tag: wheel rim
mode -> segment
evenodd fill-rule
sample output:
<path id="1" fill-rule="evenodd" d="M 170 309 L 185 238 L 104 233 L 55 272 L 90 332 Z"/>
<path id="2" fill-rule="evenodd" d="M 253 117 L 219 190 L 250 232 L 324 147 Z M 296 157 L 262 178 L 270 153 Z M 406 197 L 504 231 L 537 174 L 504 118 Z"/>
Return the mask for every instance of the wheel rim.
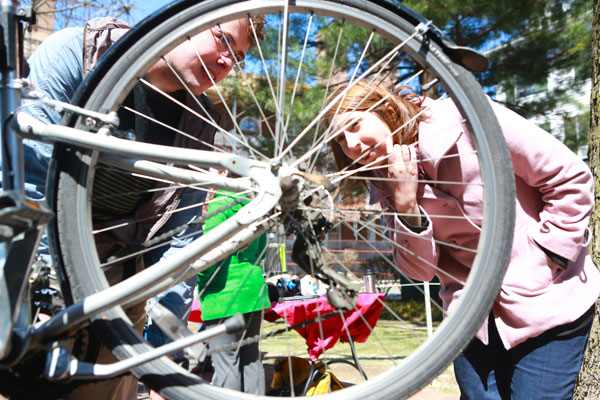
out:
<path id="1" fill-rule="evenodd" d="M 439 325 L 433 336 L 395 368 L 370 380 L 371 385 L 358 385 L 343 391 L 339 396 L 368 397 L 373 395 L 373 386 L 383 391 L 387 384 L 390 397 L 405 396 L 413 393 L 426 383 L 428 378 L 422 376 L 423 370 L 427 369 L 437 374 L 451 361 L 451 357 L 437 358 L 441 348 L 456 354 L 469 340 L 458 336 L 457 331 L 472 335 L 484 319 L 491 304 L 490 296 L 486 291 L 496 291 L 501 279 L 504 260 L 508 257 L 506 243 L 498 251 L 497 242 L 510 242 L 512 227 L 504 224 L 505 215 L 511 212 L 504 209 L 505 204 L 513 204 L 510 173 L 497 171 L 504 167 L 505 152 L 499 156 L 496 152 L 499 141 L 493 135 L 483 134 L 491 122 L 480 118 L 490 110 L 472 82 L 466 85 L 458 81 L 466 77 L 459 67 L 450 65 L 445 56 L 436 54 L 423 56 L 418 53 L 422 43 L 418 34 L 407 43 L 407 48 L 413 58 L 427 65 L 455 101 L 463 102 L 467 100 L 471 102 L 463 111 L 466 122 L 478 136 L 474 139 L 486 183 L 484 187 L 485 197 L 483 227 L 471 274 L 465 284 L 468 288 L 454 314 L 461 316 L 469 315 L 473 318 L 467 323 L 461 317 L 449 318 Z M 405 41 L 410 24 L 396 17 L 387 17 L 384 9 L 373 6 L 371 15 L 363 20 L 352 6 L 344 6 L 328 2 L 308 2 L 296 2 L 295 10 L 302 9 L 304 22 L 319 23 L 309 16 L 311 11 L 349 17 L 347 23 L 354 22 L 362 26 L 370 25 L 385 32 L 381 36 L 396 37 L 394 44 Z M 230 16 L 237 17 L 263 9 L 270 12 L 275 10 L 274 2 L 265 2 L 240 3 L 213 9 L 210 2 L 195 8 L 194 15 L 203 15 L 192 23 L 181 24 L 181 29 L 193 33 L 214 25 L 214 21 L 220 21 Z M 136 82 L 135 76 L 141 76 L 139 72 L 116 66 L 113 73 L 123 77 L 122 81 L 110 86 L 111 91 L 101 90 L 91 97 L 86 107 L 103 111 L 116 109 L 132 85 L 128 81 Z M 275 158 L 294 165 L 295 161 L 285 158 L 291 154 L 287 146 L 295 140 L 275 135 L 274 140 Z M 151 65 L 157 56 L 153 56 L 155 47 L 151 46 L 142 52 L 133 50 L 128 51 L 137 56 L 140 64 Z M 93 253 L 94 247 L 91 231 L 82 236 L 80 246 Z M 272 130 L 282 132 L 294 131 L 291 125 L 286 129 L 282 129 L 288 122 L 288 115 L 284 115 L 274 127 L 267 125 Z M 222 82 L 222 97 L 227 99 L 227 90 L 241 78 L 233 76 Z M 366 231 L 373 233 L 372 223 L 375 218 L 370 218 L 367 224 L 360 225 L 361 221 L 354 221 L 359 227 L 354 234 L 360 238 L 358 231 Z M 353 260 L 339 259 L 332 250 L 328 256 L 337 264 L 353 266 Z M 89 225 L 89 205 L 86 200 L 78 215 Z M 247 147 L 246 143 L 261 141 L 247 136 L 244 140 L 237 139 L 235 147 Z M 254 111 L 259 123 L 269 112 L 269 108 Z M 302 97 L 296 97 L 296 91 L 302 92 L 302 85 L 293 85 L 292 90 L 297 107 Z M 275 95 L 270 101 L 275 105 L 289 104 L 291 99 L 287 98 L 283 101 Z M 355 208 L 338 208 L 337 215 L 356 213 Z M 244 101 L 252 103 L 262 92 L 245 95 Z M 91 184 L 78 195 L 78 199 L 88 199 Z M 162 31 L 158 28 L 150 32 L 149 42 L 153 43 L 152 36 L 160 37 Z M 277 85 L 271 83 L 265 91 L 277 94 Z M 253 157 L 262 158 L 263 151 L 248 151 Z M 303 131 L 308 124 L 304 121 L 299 121 L 297 130 Z M 482 285 L 490 276 L 494 277 L 497 283 Z M 397 380 L 401 377 L 402 385 L 389 385 L 390 380 Z M 200 384 L 200 389 L 209 394 L 214 390 Z M 305 161 L 314 166 L 316 157 L 307 157 Z M 338 251 L 341 245 L 331 240 L 332 249 Z M 180 31 L 172 29 L 170 33 L 173 37 L 182 35 Z M 255 65 L 261 65 L 260 56 L 255 56 Z M 176 24 L 170 19 L 164 22 L 165 26 Z M 287 87 L 279 86 L 282 92 L 291 92 Z M 92 264 L 96 263 L 94 254 L 89 254 Z M 382 39 L 376 38 L 368 43 L 380 43 Z M 275 23 L 278 18 L 274 15 L 268 23 Z M 390 254 L 373 251 L 379 257 Z M 294 74 L 288 74 L 288 80 L 295 80 Z M 98 279 L 98 288 L 103 287 L 102 279 Z M 488 227 L 505 225 L 500 229 L 492 229 Z M 493 131 L 499 128 L 491 121 Z M 391 358 L 399 357 L 393 350 Z M 365 213 L 372 213 L 372 209 L 364 209 Z M 448 336 L 452 337 L 452 343 L 448 345 Z M 169 42 L 169 38 L 163 38 L 162 43 Z M 298 54 L 294 53 L 295 61 L 298 62 Z M 322 155 L 318 149 L 313 155 Z M 87 178 L 93 181 L 93 173 Z M 377 392 L 380 397 L 385 392 Z M 238 133 L 243 129 L 237 126 Z M 93 170 L 96 163 L 91 162 Z M 295 155 L 298 160 L 302 155 Z M 402 23 L 399 27 L 392 25 Z M 73 222 L 68 220 L 65 225 Z M 503 210 L 499 210 L 501 203 Z"/>

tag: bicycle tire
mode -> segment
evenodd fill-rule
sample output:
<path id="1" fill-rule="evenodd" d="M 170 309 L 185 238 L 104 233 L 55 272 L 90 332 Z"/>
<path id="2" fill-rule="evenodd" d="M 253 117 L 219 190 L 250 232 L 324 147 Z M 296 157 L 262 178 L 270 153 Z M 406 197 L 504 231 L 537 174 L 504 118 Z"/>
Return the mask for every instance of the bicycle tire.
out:
<path id="1" fill-rule="evenodd" d="M 408 40 L 406 51 L 437 78 L 465 116 L 476 144 L 482 170 L 486 175 L 484 220 L 476 260 L 464 290 L 463 299 L 455 312 L 442 323 L 434 335 L 397 367 L 366 382 L 326 396 L 333 398 L 404 398 L 416 392 L 444 369 L 468 342 L 487 316 L 498 291 L 510 251 L 514 214 L 514 187 L 510 159 L 499 128 L 480 87 L 470 73 L 461 66 L 449 60 L 437 42 L 418 35 Z M 272 12 L 286 3 L 275 1 L 239 2 L 229 0 L 196 2 L 185 1 L 172 4 L 139 25 L 112 48 L 79 90 L 75 103 L 88 109 L 104 112 L 116 110 L 143 72 L 144 65 L 157 58 L 164 47 L 169 48 L 173 32 L 212 26 L 215 21 L 262 11 Z M 50 235 L 56 252 L 57 263 L 67 276 L 74 301 L 79 301 L 107 287 L 107 282 L 100 267 L 90 226 L 91 222 L 89 198 L 94 175 L 96 153 L 58 144 L 50 192 L 57 215 Z M 411 36 L 420 20 L 405 7 L 385 1 L 347 1 L 296 1 L 292 9 L 306 13 L 313 11 L 346 18 L 358 25 L 380 29 L 397 40 Z M 135 369 L 132 373 L 169 398 L 188 398 L 193 395 L 217 399 L 222 398 L 224 392 L 201 381 L 166 359 L 162 359 Z M 145 351 L 149 346 L 132 327 L 122 310 L 117 307 L 95 318 L 93 325 L 103 325 L 105 321 L 126 321 L 103 331 L 102 336 L 117 358 L 123 359 Z M 231 398 L 248 398 L 246 394 L 226 391 Z M 428 51 L 422 52 L 425 41 Z"/>

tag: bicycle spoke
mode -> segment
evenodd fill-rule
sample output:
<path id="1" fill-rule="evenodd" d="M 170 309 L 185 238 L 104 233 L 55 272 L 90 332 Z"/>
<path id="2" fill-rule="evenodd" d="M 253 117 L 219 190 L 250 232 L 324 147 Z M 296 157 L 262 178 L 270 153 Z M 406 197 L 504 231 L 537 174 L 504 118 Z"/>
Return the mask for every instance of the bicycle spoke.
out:
<path id="1" fill-rule="evenodd" d="M 216 295 L 223 274 L 241 284 L 240 288 L 219 299 L 219 311 L 202 310 L 212 325 L 231 315 L 242 305 L 252 310 L 252 318 L 266 319 L 259 333 L 248 323 L 234 342 L 210 347 L 208 355 L 224 351 L 237 359 L 247 346 L 259 347 L 258 363 L 284 368 L 290 397 L 300 397 L 306 385 L 292 368 L 296 357 L 316 359 L 332 372 L 342 360 L 337 378 L 360 388 L 346 391 L 348 400 L 374 386 L 388 398 L 412 395 L 414 375 L 421 386 L 454 357 L 474 331 L 472 318 L 485 318 L 478 304 L 490 304 L 490 295 L 476 288 L 487 284 L 490 246 L 502 241 L 495 233 L 506 228 L 495 212 L 509 202 L 495 191 L 497 182 L 495 153 L 488 142 L 486 101 L 476 90 L 463 88 L 472 79 L 441 46 L 442 41 L 428 21 L 419 22 L 391 3 L 337 2 L 318 0 L 251 2 L 206 1 L 177 4 L 183 10 L 194 9 L 194 15 L 171 8 L 173 15 L 147 29 L 157 44 L 130 45 L 125 54 L 133 64 L 110 69 L 111 81 L 100 79 L 89 108 L 103 112 L 117 111 L 122 122 L 113 135 L 121 138 L 132 132 L 129 120 L 155 127 L 154 136 L 125 137 L 132 142 L 171 143 L 183 151 L 162 163 L 129 159 L 83 150 L 81 158 L 67 150 L 70 165 L 64 169 L 61 185 L 69 185 L 75 200 L 62 199 L 65 209 L 72 205 L 76 216 L 60 228 L 76 225 L 83 239 L 64 233 L 82 250 L 77 258 L 89 263 L 84 273 L 68 268 L 91 294 L 103 289 L 103 271 L 138 257 L 155 260 L 167 248 L 176 255 L 155 266 L 170 265 L 179 272 L 136 294 L 146 297 L 208 265 L 212 265 L 199 292 L 204 308 L 210 295 Z M 338 159 L 342 137 L 361 112 L 371 113 L 399 99 L 413 102 L 416 111 L 364 147 L 348 162 Z M 255 395 L 225 391 L 194 378 L 163 360 L 157 361 L 169 382 L 169 376 L 181 376 L 184 383 L 162 387 L 166 398 L 182 398 L 190 392 L 199 398 L 247 398 Z M 241 200 L 252 200 L 255 207 L 218 226 L 232 229 L 203 235 L 203 225 L 218 206 L 209 196 L 228 188 Z M 191 45 L 189 55 L 212 88 L 201 97 L 194 95 L 195 86 L 168 51 L 182 44 Z M 235 66 L 235 74 L 211 74 L 212 64 L 194 38 L 208 26 L 228 67 Z M 409 144 L 416 150 L 407 175 L 390 180 L 388 170 L 402 170 L 402 162 L 381 151 L 416 132 Z M 169 106 L 154 114 L 119 93 L 141 88 Z M 431 339 L 410 312 L 412 306 L 422 308 L 426 301 L 435 316 L 451 320 L 451 328 L 436 318 Z M 390 189 L 415 186 L 418 206 L 395 212 Z M 459 113 L 445 124 L 421 131 L 439 104 L 456 103 Z M 248 19 L 248 41 L 257 45 L 243 56 L 237 35 L 230 38 L 229 23 L 240 18 Z M 148 77 L 148 65 L 166 62 L 165 73 L 179 90 L 169 94 Z M 478 162 L 484 175 L 458 176 L 435 170 L 437 164 L 448 168 Z M 265 310 L 271 281 L 285 282 L 283 297 Z M 268 245 L 246 257 L 240 249 L 264 232 Z M 450 141 L 460 129 L 459 142 L 441 155 L 430 150 L 433 143 Z M 490 208 L 460 202 L 464 192 L 478 193 Z M 167 202 L 150 214 L 133 215 L 137 205 L 156 205 L 161 198 Z M 184 152 L 186 147 L 207 149 L 230 156 L 211 162 L 213 154 Z M 138 230 L 144 240 L 132 247 L 121 233 Z M 190 154 L 207 155 L 200 168 L 181 161 Z M 105 243 L 120 244 L 123 238 L 122 251 L 106 256 L 101 250 Z M 254 269 L 241 272 L 223 261 L 230 256 Z M 424 283 L 413 278 L 432 279 L 441 289 L 425 295 Z M 127 356 L 147 348 L 142 340 L 138 346 L 117 346 Z M 135 372 L 143 378 L 157 376 L 153 363 Z M 456 237 L 439 231 L 440 220 L 456 226 Z M 389 380 L 383 388 L 374 377 L 390 369 Z M 467 297 L 458 312 L 449 296 Z M 367 104 L 365 100 L 385 86 L 386 94 Z M 423 360 L 431 347 L 444 358 Z M 405 222 L 420 219 L 428 224 L 424 230 Z M 474 241 L 463 240 L 462 232 L 473 233 Z M 176 206 L 170 199 L 191 195 Z M 122 211 L 118 216 L 109 214 L 110 206 Z M 230 363 L 223 373 L 238 373 Z M 342 365 L 356 361 L 357 371 Z M 318 284 L 306 286 L 315 276 L 321 279 Z M 377 152 L 377 160 L 366 162 L 372 152 Z M 243 289 L 253 287 L 250 301 Z M 147 158 L 164 159 L 163 155 L 148 154 Z M 178 258 L 175 247 L 185 249 Z M 250 384 L 260 386 L 258 376 Z"/>
<path id="2" fill-rule="evenodd" d="M 277 159 L 281 160 L 302 137 L 316 124 L 318 120 L 322 119 L 324 115 L 339 99 L 343 98 L 352 87 L 354 87 L 355 83 L 369 75 L 373 71 L 377 69 L 380 65 L 385 63 L 389 59 L 395 57 L 400 49 L 405 45 L 412 36 L 399 44 L 378 61 L 375 63 L 352 82 L 348 85 L 346 89 L 337 96 L 305 127 L 295 139 L 277 158 Z M 295 165 L 299 164 L 296 161 Z M 416 35 L 416 31 L 413 35 Z"/>
<path id="3" fill-rule="evenodd" d="M 288 22 L 289 14 L 288 3 L 285 3 L 282 15 L 281 49 L 280 56 L 280 66 L 278 84 L 279 82 L 277 103 L 279 106 L 279 113 L 277 118 L 276 125 L 277 150 L 276 155 L 278 155 L 284 145 L 286 130 L 284 124 L 286 83 L 287 81 L 287 56 L 288 42 L 287 44 L 288 36 Z"/>
<path id="4" fill-rule="evenodd" d="M 305 36 L 298 67 L 297 66 L 297 71 L 296 76 L 293 87 L 291 97 L 289 108 L 289 112 L 286 121 L 284 125 L 284 131 L 287 132 L 290 120 L 292 114 L 294 101 L 302 69 L 302 65 L 304 58 L 306 50 L 307 44 L 309 38 L 310 30 L 313 18 L 313 15 L 311 14 L 306 30 L 306 34 Z"/>
<path id="5" fill-rule="evenodd" d="M 337 38 L 333 56 L 330 65 L 329 71 L 326 80 L 323 97 L 319 111 L 319 113 L 323 112 L 324 107 L 325 107 L 332 79 L 334 68 L 336 64 L 337 57 L 343 32 L 343 28 L 345 21 L 342 21 L 340 29 Z M 311 147 L 313 149 L 322 149 L 322 146 L 317 146 L 317 135 L 314 135 Z M 313 170 L 318 156 L 315 155 L 311 164 L 309 170 Z M 318 133 L 320 127 L 321 119 L 319 119 L 314 130 L 314 131 Z M 314 150 L 315 154 L 318 150 Z"/>

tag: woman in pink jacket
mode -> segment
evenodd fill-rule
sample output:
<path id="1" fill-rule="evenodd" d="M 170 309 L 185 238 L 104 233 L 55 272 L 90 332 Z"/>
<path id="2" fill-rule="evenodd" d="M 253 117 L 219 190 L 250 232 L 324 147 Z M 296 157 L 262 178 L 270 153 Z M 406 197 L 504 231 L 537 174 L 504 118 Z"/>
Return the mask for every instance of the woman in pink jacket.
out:
<path id="1" fill-rule="evenodd" d="M 512 158 L 516 183 L 516 220 L 509 266 L 489 318 L 454 364 L 456 377 L 464 399 L 505 398 L 537 399 L 542 398 L 571 399 L 576 377 L 580 368 L 593 316 L 593 306 L 600 292 L 600 274 L 588 255 L 586 231 L 594 199 L 592 176 L 585 163 L 554 137 L 513 112 L 492 102 L 492 106 L 500 124 Z M 388 179 L 370 181 L 371 202 L 380 204 L 384 210 L 391 211 L 385 218 L 391 237 L 398 245 L 394 251 L 395 263 L 408 277 L 429 282 L 436 274 L 441 282 L 440 294 L 446 311 L 452 310 L 462 290 L 462 283 L 466 280 L 474 254 L 464 249 L 477 248 L 482 212 L 482 187 L 478 160 L 462 117 L 451 100 L 422 99 L 409 91 L 397 96 L 384 88 L 359 82 L 346 95 L 337 114 L 339 102 L 332 106 L 328 116 L 338 134 L 331 143 L 338 167 L 356 168 L 369 164 L 380 167 L 360 174 Z M 449 214 L 459 218 L 436 218 L 432 216 Z M 443 184 L 457 181 L 467 183 L 459 185 Z"/>

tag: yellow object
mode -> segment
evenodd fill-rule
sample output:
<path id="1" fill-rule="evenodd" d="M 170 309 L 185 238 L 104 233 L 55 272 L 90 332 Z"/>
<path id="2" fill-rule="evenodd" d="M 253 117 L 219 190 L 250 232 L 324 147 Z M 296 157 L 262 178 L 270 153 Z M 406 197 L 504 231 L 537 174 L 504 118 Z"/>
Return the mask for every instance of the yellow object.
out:
<path id="1" fill-rule="evenodd" d="M 312 382 L 307 391 L 306 396 L 312 396 L 322 394 L 324 394 L 342 389 L 343 387 L 341 383 L 335 376 L 331 371 L 322 367 L 314 376 Z"/>
<path id="2" fill-rule="evenodd" d="M 291 386 L 290 382 L 293 382 L 295 395 L 301 395 L 306 385 L 306 381 L 309 377 L 311 369 L 311 363 L 306 359 L 298 357 L 291 357 L 279 359 L 275 361 L 275 371 L 271 387 L 274 395 L 280 394 L 289 393 Z M 323 362 L 319 361 L 314 364 L 314 370 L 312 379 L 307 391 L 306 396 L 311 396 L 323 394 L 342 389 L 344 387 L 331 371 L 326 368 Z M 290 363 L 291 365 L 292 374 L 290 374 Z"/>
<path id="3" fill-rule="evenodd" d="M 285 243 L 279 246 L 279 252 L 280 256 L 281 268 L 282 272 L 285 273 L 287 272 L 286 255 L 286 250 Z"/>

